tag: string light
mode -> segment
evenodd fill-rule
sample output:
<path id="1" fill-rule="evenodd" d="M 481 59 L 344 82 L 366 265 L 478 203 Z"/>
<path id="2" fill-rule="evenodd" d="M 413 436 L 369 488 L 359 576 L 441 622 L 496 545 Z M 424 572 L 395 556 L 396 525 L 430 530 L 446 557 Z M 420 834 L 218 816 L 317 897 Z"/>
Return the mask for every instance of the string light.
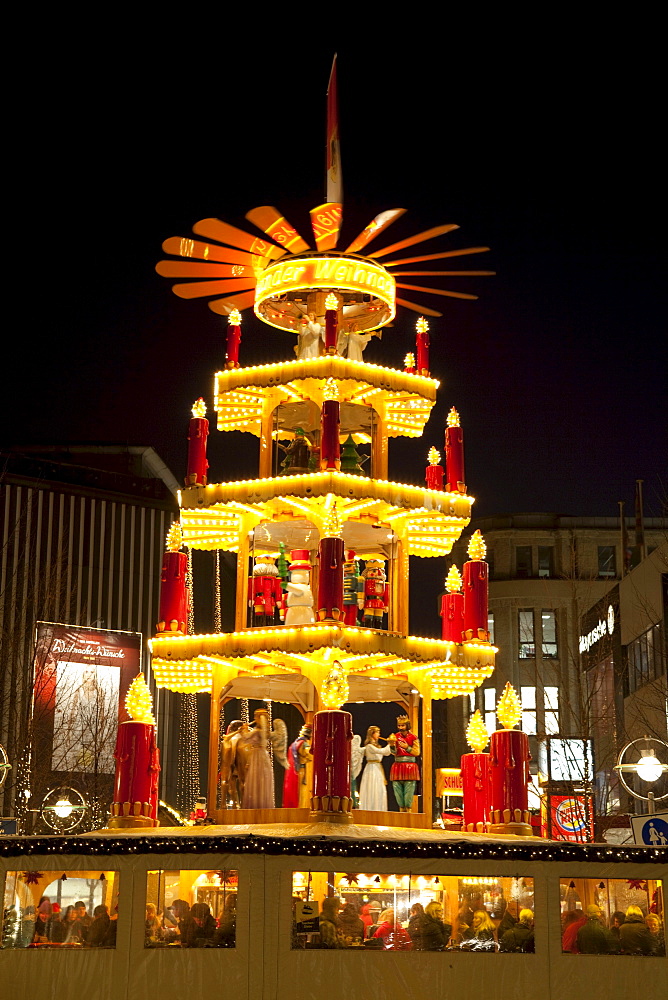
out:
<path id="1" fill-rule="evenodd" d="M 216 632 L 222 632 L 222 626 L 221 591 L 220 564 L 220 549 L 215 550 L 215 581 L 214 604 L 214 628 Z"/>
<path id="2" fill-rule="evenodd" d="M 453 405 L 448 413 L 447 420 L 447 427 L 460 427 L 460 420 L 459 413 Z"/>
<path id="3" fill-rule="evenodd" d="M 206 416 L 206 412 L 207 408 L 204 400 L 201 396 L 192 406 L 192 414 L 194 418 L 203 418 Z"/>

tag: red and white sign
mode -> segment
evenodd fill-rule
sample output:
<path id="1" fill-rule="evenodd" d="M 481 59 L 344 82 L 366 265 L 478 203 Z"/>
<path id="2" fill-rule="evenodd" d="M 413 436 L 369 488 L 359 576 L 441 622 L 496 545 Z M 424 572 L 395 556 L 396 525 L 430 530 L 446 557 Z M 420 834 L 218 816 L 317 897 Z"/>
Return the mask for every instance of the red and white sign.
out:
<path id="1" fill-rule="evenodd" d="M 593 805 L 590 801 L 589 814 L 588 818 L 584 795 L 549 795 L 549 804 L 551 825 L 550 836 L 552 840 L 563 840 L 582 843 L 593 839 L 594 820 Z"/>

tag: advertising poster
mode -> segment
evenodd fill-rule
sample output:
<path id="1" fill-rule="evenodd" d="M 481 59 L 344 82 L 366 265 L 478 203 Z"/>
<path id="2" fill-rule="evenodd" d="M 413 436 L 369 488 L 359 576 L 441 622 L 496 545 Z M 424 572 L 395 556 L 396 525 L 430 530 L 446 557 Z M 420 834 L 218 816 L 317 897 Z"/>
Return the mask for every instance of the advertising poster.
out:
<path id="1" fill-rule="evenodd" d="M 562 840 L 582 843 L 593 839 L 594 820 L 593 809 L 593 803 L 590 802 L 589 817 L 589 823 L 587 820 L 586 807 L 584 796 L 580 795 L 549 795 L 550 822 L 550 837 L 554 840 Z"/>
<path id="2" fill-rule="evenodd" d="M 125 696 L 132 680 L 140 670 L 141 638 L 140 633 L 120 632 L 41 622 L 37 626 L 34 673 L 32 765 L 41 785 L 55 784 L 69 776 L 113 776 L 115 767 L 114 750 L 118 723 L 126 719 Z"/>

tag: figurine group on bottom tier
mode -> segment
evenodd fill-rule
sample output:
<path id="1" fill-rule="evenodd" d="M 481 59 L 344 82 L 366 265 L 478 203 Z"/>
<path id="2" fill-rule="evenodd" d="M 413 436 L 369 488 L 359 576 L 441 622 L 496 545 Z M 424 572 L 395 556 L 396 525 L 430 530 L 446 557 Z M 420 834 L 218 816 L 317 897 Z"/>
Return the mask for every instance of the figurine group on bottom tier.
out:
<path id="1" fill-rule="evenodd" d="M 381 737 L 379 726 L 369 726 L 363 748 L 358 744 L 353 743 L 353 757 L 352 770 L 353 778 L 357 778 L 364 764 L 359 791 L 359 809 L 372 811 L 387 811 L 388 807 L 386 780 L 381 758 L 393 753 L 395 757 L 390 773 L 395 798 L 401 812 L 410 812 L 420 775 L 417 759 L 420 754 L 420 742 L 417 736 L 410 731 L 410 717 L 404 715 L 397 717 L 397 732 L 386 738 Z M 380 747 L 379 740 L 387 743 L 386 747 Z"/>

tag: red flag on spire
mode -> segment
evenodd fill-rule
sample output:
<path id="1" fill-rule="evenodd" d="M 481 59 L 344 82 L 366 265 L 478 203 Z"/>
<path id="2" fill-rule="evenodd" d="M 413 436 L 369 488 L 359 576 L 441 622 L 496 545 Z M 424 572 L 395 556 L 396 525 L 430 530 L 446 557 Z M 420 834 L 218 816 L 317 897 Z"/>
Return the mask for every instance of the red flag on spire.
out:
<path id="1" fill-rule="evenodd" d="M 327 133 L 326 188 L 326 200 L 330 203 L 342 203 L 342 181 L 339 132 L 338 111 L 337 68 L 337 56 L 335 55 L 333 61 L 327 92 Z"/>

